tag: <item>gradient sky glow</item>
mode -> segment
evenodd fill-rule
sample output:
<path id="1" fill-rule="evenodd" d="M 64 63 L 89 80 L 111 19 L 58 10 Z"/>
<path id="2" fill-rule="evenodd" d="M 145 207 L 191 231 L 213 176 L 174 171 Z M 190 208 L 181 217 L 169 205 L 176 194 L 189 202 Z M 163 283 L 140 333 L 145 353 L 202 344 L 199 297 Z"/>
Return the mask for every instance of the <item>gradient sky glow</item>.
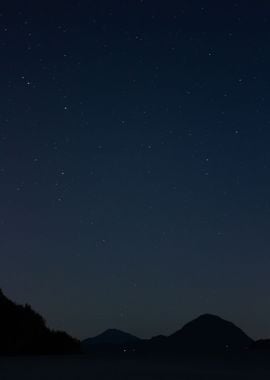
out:
<path id="1" fill-rule="evenodd" d="M 45 317 L 50 327 L 63 329 L 80 338 L 91 336 L 111 327 L 120 328 L 143 337 L 174 332 L 190 319 L 206 312 L 217 314 L 236 323 L 253 337 L 270 337 L 269 267 L 270 225 L 270 1 L 160 0 L 101 0 L 17 1 L 0 2 L 0 240 L 0 285 L 7 296 L 21 303 L 28 302 Z"/>

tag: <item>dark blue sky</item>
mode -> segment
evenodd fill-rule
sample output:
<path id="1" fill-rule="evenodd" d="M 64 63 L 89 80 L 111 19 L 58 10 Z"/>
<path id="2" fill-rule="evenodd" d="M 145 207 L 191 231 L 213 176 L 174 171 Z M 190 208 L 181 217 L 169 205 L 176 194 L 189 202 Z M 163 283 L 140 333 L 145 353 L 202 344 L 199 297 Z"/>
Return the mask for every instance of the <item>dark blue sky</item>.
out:
<path id="1" fill-rule="evenodd" d="M 173 332 L 190 319 L 204 312 L 211 312 L 234 321 L 253 337 L 270 336 L 269 272 L 270 160 L 270 109 L 269 105 L 270 75 L 270 1 L 159 0 L 69 1 L 43 2 L 29 1 L 3 1 L 0 6 L 0 196 L 0 285 L 7 295 L 19 302 L 27 302 L 44 315 L 51 327 L 64 329 L 80 338 L 93 335 L 108 327 L 117 327 L 142 336 Z"/>

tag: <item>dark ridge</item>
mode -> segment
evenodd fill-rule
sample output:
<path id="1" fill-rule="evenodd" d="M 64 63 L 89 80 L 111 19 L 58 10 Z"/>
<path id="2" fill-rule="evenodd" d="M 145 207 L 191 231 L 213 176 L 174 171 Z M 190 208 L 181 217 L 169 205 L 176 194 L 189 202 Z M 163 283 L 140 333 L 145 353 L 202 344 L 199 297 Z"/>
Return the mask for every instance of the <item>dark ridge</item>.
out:
<path id="1" fill-rule="evenodd" d="M 60 331 L 55 331 L 51 330 L 47 327 L 44 319 L 27 304 L 25 305 L 17 305 L 6 297 L 0 289 L 0 354 L 59 354 L 76 353 L 80 352 L 80 342 L 71 337 L 67 333 Z"/>

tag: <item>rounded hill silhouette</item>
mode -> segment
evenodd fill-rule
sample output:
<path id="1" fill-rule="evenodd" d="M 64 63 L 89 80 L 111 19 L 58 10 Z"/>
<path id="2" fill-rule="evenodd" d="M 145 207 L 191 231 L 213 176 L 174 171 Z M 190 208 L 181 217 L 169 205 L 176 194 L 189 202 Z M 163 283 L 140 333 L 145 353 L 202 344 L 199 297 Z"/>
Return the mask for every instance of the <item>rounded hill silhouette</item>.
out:
<path id="1" fill-rule="evenodd" d="M 196 351 L 216 351 L 239 350 L 248 348 L 254 341 L 249 337 L 238 327 L 231 322 L 225 320 L 217 316 L 209 314 L 204 314 L 188 323 L 180 330 L 168 337 L 168 343 L 174 347 L 178 347 L 180 349 Z"/>
<path id="2" fill-rule="evenodd" d="M 92 338 L 89 338 L 83 341 L 84 345 L 91 344 L 89 345 L 98 344 L 111 344 L 116 345 L 137 342 L 140 340 L 138 337 L 117 329 L 107 329 L 107 330 L 100 334 Z"/>

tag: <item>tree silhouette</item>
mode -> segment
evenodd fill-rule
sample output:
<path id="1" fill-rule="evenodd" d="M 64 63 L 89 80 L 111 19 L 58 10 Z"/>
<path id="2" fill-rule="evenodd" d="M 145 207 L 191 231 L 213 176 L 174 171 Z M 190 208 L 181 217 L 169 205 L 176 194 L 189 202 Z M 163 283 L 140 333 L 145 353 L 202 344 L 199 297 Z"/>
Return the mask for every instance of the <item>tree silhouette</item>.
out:
<path id="1" fill-rule="evenodd" d="M 0 288 L 0 354 L 49 354 L 76 353 L 80 351 L 80 343 L 64 332 L 54 331 L 50 330 L 46 325 L 45 320 L 27 304 L 24 306 L 16 304 L 7 298 Z"/>

